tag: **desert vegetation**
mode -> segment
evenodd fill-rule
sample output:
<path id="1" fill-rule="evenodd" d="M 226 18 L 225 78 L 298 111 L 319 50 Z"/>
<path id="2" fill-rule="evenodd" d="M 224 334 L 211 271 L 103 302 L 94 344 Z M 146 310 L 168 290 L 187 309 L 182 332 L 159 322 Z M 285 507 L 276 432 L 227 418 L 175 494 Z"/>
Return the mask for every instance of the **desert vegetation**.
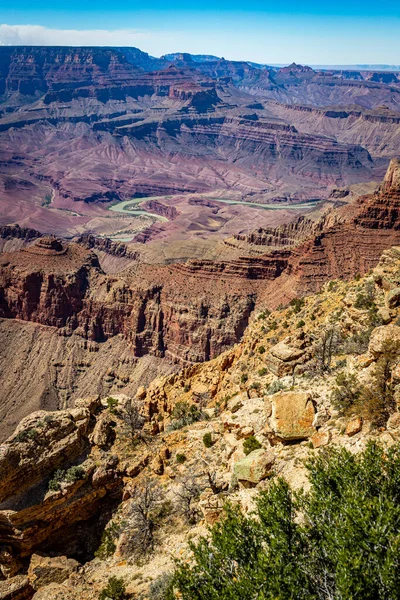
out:
<path id="1" fill-rule="evenodd" d="M 277 479 L 257 496 L 255 512 L 246 515 L 238 505 L 230 504 L 226 506 L 224 519 L 213 527 L 208 537 L 191 544 L 192 560 L 178 564 L 165 599 L 180 598 L 184 600 L 237 600 L 302 598 L 307 599 L 394 599 L 399 597 L 400 581 L 399 548 L 400 510 L 399 495 L 400 465 L 400 445 L 387 449 L 370 442 L 365 451 L 356 456 L 345 449 L 331 449 L 307 462 L 310 491 L 293 492 L 284 479 Z"/>

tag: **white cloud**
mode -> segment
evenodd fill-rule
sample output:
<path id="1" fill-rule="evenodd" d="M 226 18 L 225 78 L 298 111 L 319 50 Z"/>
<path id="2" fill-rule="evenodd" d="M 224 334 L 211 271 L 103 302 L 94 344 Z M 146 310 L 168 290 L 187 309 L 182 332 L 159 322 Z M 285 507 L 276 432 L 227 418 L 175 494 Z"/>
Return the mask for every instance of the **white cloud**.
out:
<path id="1" fill-rule="evenodd" d="M 144 40 L 150 36 L 145 32 L 139 32 L 131 29 L 111 30 L 72 30 L 52 29 L 37 25 L 14 25 L 0 24 L 0 45 L 50 45 L 61 46 L 65 45 L 72 46 L 138 46 Z"/>

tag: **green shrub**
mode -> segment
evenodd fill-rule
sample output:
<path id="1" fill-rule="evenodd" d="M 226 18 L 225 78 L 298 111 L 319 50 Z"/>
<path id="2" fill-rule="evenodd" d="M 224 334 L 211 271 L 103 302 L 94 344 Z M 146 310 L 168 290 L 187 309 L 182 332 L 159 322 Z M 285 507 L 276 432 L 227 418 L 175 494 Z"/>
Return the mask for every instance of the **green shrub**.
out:
<path id="1" fill-rule="evenodd" d="M 327 287 L 328 291 L 333 291 L 337 286 L 337 282 L 333 280 L 329 281 L 329 282 Z"/>
<path id="2" fill-rule="evenodd" d="M 190 391 L 191 387 L 190 388 L 190 384 L 185 384 L 184 388 L 184 392 L 186 393 Z"/>
<path id="3" fill-rule="evenodd" d="M 262 377 L 262 376 L 266 375 L 268 371 L 267 368 L 264 367 L 262 368 L 258 371 L 258 375 Z"/>
<path id="4" fill-rule="evenodd" d="M 115 415 L 117 412 L 117 408 L 119 403 L 118 400 L 112 397 L 108 397 L 106 401 L 111 414 Z"/>
<path id="5" fill-rule="evenodd" d="M 248 380 L 248 375 L 245 373 L 244 372 L 241 376 L 241 380 L 240 380 L 242 384 L 247 382 Z"/>
<path id="6" fill-rule="evenodd" d="M 173 419 L 169 426 L 169 429 L 174 430 L 179 429 L 183 427 L 194 423 L 202 419 L 204 415 L 195 404 L 190 404 L 185 401 L 180 401 L 176 403 L 176 404 L 171 415 Z"/>
<path id="7" fill-rule="evenodd" d="M 85 471 L 83 467 L 81 466 L 71 466 L 65 473 L 64 481 L 69 482 L 74 482 L 83 479 L 85 475 Z"/>
<path id="8" fill-rule="evenodd" d="M 39 433 L 35 428 L 31 428 L 31 429 L 21 431 L 14 437 L 15 441 L 22 442 L 30 440 L 35 440 L 39 437 Z"/>
<path id="9" fill-rule="evenodd" d="M 126 597 L 126 587 L 122 579 L 113 576 L 109 578 L 107 586 L 102 590 L 99 596 L 99 600 L 124 600 Z"/>
<path id="10" fill-rule="evenodd" d="M 112 523 L 103 531 L 101 539 L 101 543 L 99 547 L 95 552 L 95 556 L 103 560 L 108 558 L 113 555 L 116 549 L 116 539 L 119 533 L 119 527 L 114 523 Z"/>
<path id="11" fill-rule="evenodd" d="M 274 380 L 268 387 L 266 391 L 267 395 L 272 395 L 284 389 L 285 389 L 285 385 L 279 380 Z"/>
<path id="12" fill-rule="evenodd" d="M 354 307 L 358 309 L 362 309 L 366 310 L 375 307 L 375 303 L 373 299 L 374 298 L 369 295 L 364 293 L 359 293 L 356 298 L 354 305 Z"/>
<path id="13" fill-rule="evenodd" d="M 49 206 L 51 204 L 52 196 L 51 194 L 46 194 L 44 198 L 44 201 L 42 202 L 42 206 L 45 207 Z"/>
<path id="14" fill-rule="evenodd" d="M 254 382 L 250 385 L 250 389 L 254 389 L 258 391 L 259 391 L 261 387 L 261 383 L 259 382 Z"/>
<path id="15" fill-rule="evenodd" d="M 275 331 L 276 330 L 278 326 L 276 321 L 271 321 L 269 325 L 269 329 L 272 331 Z"/>
<path id="16" fill-rule="evenodd" d="M 356 355 L 364 354 L 368 349 L 369 342 L 371 335 L 372 331 L 374 327 L 371 326 L 366 328 L 350 337 L 343 340 L 340 346 L 339 351 L 344 354 L 358 354 Z"/>
<path id="17" fill-rule="evenodd" d="M 392 371 L 400 355 L 400 348 L 398 343 L 394 340 L 388 340 L 382 345 L 381 353 L 375 364 L 369 384 L 362 387 L 358 403 L 356 403 L 357 412 L 371 421 L 374 426 L 384 426 L 391 413 L 396 410 L 395 391 L 395 385 L 392 375 Z"/>
<path id="18" fill-rule="evenodd" d="M 335 385 L 331 394 L 331 399 L 333 407 L 342 415 L 346 415 L 353 409 L 355 404 L 360 397 L 361 387 L 355 375 L 353 374 L 349 374 L 339 373 L 336 378 Z"/>
<path id="19" fill-rule="evenodd" d="M 246 455 L 250 454 L 253 451 L 261 448 L 262 446 L 258 440 L 253 436 L 250 436 L 243 441 L 243 450 Z"/>
<path id="20" fill-rule="evenodd" d="M 258 350 L 260 354 L 264 354 L 265 352 L 266 351 L 264 346 L 260 346 L 258 349 Z"/>
<path id="21" fill-rule="evenodd" d="M 192 561 L 178 561 L 172 584 L 176 596 L 184 600 L 279 600 L 394 600 L 400 598 L 399 530 L 400 524 L 400 448 L 398 444 L 388 449 L 370 442 L 364 452 L 355 455 L 344 449 L 333 449 L 313 457 L 307 465 L 310 487 L 309 491 L 293 492 L 283 479 L 278 479 L 258 495 L 255 514 L 244 514 L 239 506 L 227 505 L 224 519 L 215 524 L 209 537 L 190 544 Z"/>
<path id="22" fill-rule="evenodd" d="M 171 573 L 164 573 L 158 577 L 151 583 L 149 591 L 149 600 L 168 600 L 173 598 L 171 587 L 173 576 Z"/>
<path id="23" fill-rule="evenodd" d="M 305 302 L 304 298 L 295 298 L 291 300 L 289 304 L 293 309 L 293 313 L 297 314 L 298 313 L 300 312 L 303 307 L 305 303 Z"/>
<path id="24" fill-rule="evenodd" d="M 203 437 L 203 443 L 206 448 L 211 448 L 213 445 L 212 435 L 211 432 L 206 432 Z"/>
<path id="25" fill-rule="evenodd" d="M 48 489 L 52 491 L 57 491 L 61 488 L 61 483 L 64 479 L 65 471 L 59 469 L 54 473 L 53 478 L 49 481 L 48 485 Z"/>
<path id="26" fill-rule="evenodd" d="M 257 318 L 259 319 L 257 320 L 263 320 L 267 318 L 270 314 L 270 312 L 269 310 L 265 310 L 259 314 Z"/>
<path id="27" fill-rule="evenodd" d="M 354 375 L 339 374 L 336 379 L 336 386 L 332 392 L 331 399 L 334 406 L 342 415 L 358 414 L 369 420 L 374 426 L 384 426 L 390 415 L 396 409 L 395 394 L 395 387 L 392 377 L 392 371 L 400 355 L 400 348 L 396 342 L 389 340 L 382 346 L 382 351 L 373 368 L 368 384 L 360 385 Z"/>
<path id="28" fill-rule="evenodd" d="M 176 456 L 176 461 L 178 464 L 182 464 L 186 462 L 187 459 L 185 454 L 179 453 L 177 453 Z"/>
<path id="29" fill-rule="evenodd" d="M 305 321 L 301 319 L 301 320 L 298 321 L 296 325 L 296 328 L 301 328 L 305 326 Z"/>
<path id="30" fill-rule="evenodd" d="M 48 485 L 48 489 L 52 491 L 58 491 L 61 487 L 61 482 L 72 483 L 85 478 L 85 469 L 81 466 L 77 465 L 73 466 L 66 470 L 59 469 L 54 473 L 53 478 L 49 481 Z"/>

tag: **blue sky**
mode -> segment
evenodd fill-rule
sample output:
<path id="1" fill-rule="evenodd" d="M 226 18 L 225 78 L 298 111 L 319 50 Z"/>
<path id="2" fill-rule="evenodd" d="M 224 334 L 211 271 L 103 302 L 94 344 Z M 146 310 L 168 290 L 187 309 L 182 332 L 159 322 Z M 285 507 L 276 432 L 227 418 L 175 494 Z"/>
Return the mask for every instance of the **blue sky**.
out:
<path id="1" fill-rule="evenodd" d="M 176 0 L 172 3 L 156 0 L 148 4 L 134 0 L 121 0 L 113 2 L 102 0 L 17 0 L 1 0 L 0 9 L 0 44 L 24 43 L 28 44 L 119 45 L 134 45 L 154 55 L 175 51 L 216 54 L 227 58 L 251 60 L 268 63 L 288 63 L 293 61 L 311 64 L 400 64 L 400 2 L 393 0 L 376 1 L 342 0 L 331 2 L 308 0 L 304 2 L 289 0 L 283 2 L 254 0 L 247 2 L 235 0 L 204 0 L 198 3 L 188 0 Z"/>

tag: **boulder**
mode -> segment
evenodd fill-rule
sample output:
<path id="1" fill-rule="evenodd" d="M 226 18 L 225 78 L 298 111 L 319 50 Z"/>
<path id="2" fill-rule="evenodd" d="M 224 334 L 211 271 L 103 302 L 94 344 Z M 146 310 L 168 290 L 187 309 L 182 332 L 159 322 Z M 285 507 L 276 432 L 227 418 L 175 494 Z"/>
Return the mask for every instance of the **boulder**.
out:
<path id="1" fill-rule="evenodd" d="M 277 377 L 281 377 L 292 374 L 294 367 L 303 361 L 306 353 L 305 349 L 289 345 L 286 341 L 282 341 L 271 348 L 266 357 L 266 365 L 270 372 L 276 375 Z"/>
<path id="2" fill-rule="evenodd" d="M 146 396 L 147 392 L 145 387 L 143 386 L 139 386 L 136 393 L 136 399 L 141 400 L 143 400 Z"/>
<path id="3" fill-rule="evenodd" d="M 238 481 L 256 484 L 258 483 L 267 477 L 272 474 L 272 468 L 275 461 L 275 457 L 272 453 L 261 448 L 252 452 L 247 456 L 235 463 L 234 468 L 234 474 Z"/>
<path id="4" fill-rule="evenodd" d="M 392 319 L 390 312 L 386 307 L 379 307 L 378 310 L 378 315 L 380 318 L 382 322 L 382 323 L 386 325 L 390 323 Z"/>
<path id="5" fill-rule="evenodd" d="M 162 475 L 164 472 L 164 463 L 162 457 L 158 454 L 152 461 L 150 465 L 150 467 L 154 473 L 158 475 Z"/>
<path id="6" fill-rule="evenodd" d="M 75 408 L 87 408 L 91 414 L 94 414 L 99 407 L 100 409 L 101 403 L 99 394 L 94 396 L 82 398 L 79 398 L 75 400 L 74 405 Z"/>
<path id="7" fill-rule="evenodd" d="M 363 421 L 361 417 L 355 417 L 349 421 L 346 427 L 346 433 L 350 438 L 361 431 L 363 425 Z"/>
<path id="8" fill-rule="evenodd" d="M 250 437 L 254 434 L 254 430 L 253 427 L 247 426 L 241 429 L 239 433 L 240 438 L 246 438 Z"/>
<path id="9" fill-rule="evenodd" d="M 262 430 L 266 423 L 266 418 L 264 402 L 262 398 L 247 399 L 247 402 L 233 414 L 230 412 L 224 412 L 221 416 L 221 421 L 223 424 L 225 430 L 232 431 L 236 431 L 241 429 L 244 427 L 251 427 L 255 433 Z"/>
<path id="10" fill-rule="evenodd" d="M 237 412 L 237 411 L 243 407 L 243 403 L 247 401 L 248 397 L 246 393 L 242 393 L 237 395 L 230 399 L 227 405 L 227 410 L 233 413 Z"/>
<path id="11" fill-rule="evenodd" d="M 78 570 L 80 563 L 75 560 L 65 556 L 51 557 L 38 554 L 33 554 L 30 563 L 28 571 L 28 579 L 31 585 L 35 590 L 48 585 L 51 583 L 61 583 L 70 577 L 70 575 Z"/>
<path id="12" fill-rule="evenodd" d="M 34 591 L 29 582 L 28 577 L 20 575 L 4 581 L 0 581 L 0 600 L 29 600 L 32 598 Z"/>
<path id="13" fill-rule="evenodd" d="M 387 424 L 387 429 L 396 433 L 400 434 L 400 412 L 395 411 L 389 418 Z"/>
<path id="14" fill-rule="evenodd" d="M 388 292 L 386 299 L 387 305 L 389 309 L 392 309 L 397 307 L 400 306 L 400 287 L 396 287 Z"/>
<path id="15" fill-rule="evenodd" d="M 144 454 L 137 458 L 132 461 L 127 467 L 125 471 L 127 476 L 133 478 L 139 475 L 143 469 L 147 466 L 150 460 L 150 454 Z"/>
<path id="16" fill-rule="evenodd" d="M 305 439 L 315 434 L 316 430 L 313 424 L 315 416 L 315 410 L 310 392 L 288 391 L 282 391 L 271 396 L 272 410 L 272 415 L 270 419 L 270 425 L 275 435 L 282 440 L 288 441 Z"/>
<path id="17" fill-rule="evenodd" d="M 297 359 L 301 357 L 305 352 L 305 350 L 300 348 L 290 346 L 286 342 L 282 341 L 274 346 L 270 349 L 270 353 L 275 357 L 281 361 L 286 362 L 292 361 Z"/>
<path id="18" fill-rule="evenodd" d="M 369 343 L 369 347 L 368 351 L 370 355 L 377 359 L 384 350 L 387 343 L 392 342 L 397 342 L 400 349 L 400 327 L 393 324 L 389 324 L 389 325 L 377 327 L 372 332 Z"/>
<path id="19" fill-rule="evenodd" d="M 237 448 L 239 444 L 239 442 L 236 436 L 232 433 L 228 433 L 224 435 L 223 440 L 223 446 L 225 455 L 227 459 L 229 459 Z"/>
<path id="20" fill-rule="evenodd" d="M 314 434 L 311 438 L 311 443 L 312 441 L 313 448 L 319 448 L 328 445 L 331 439 L 331 435 L 330 431 L 327 431 L 323 432 L 318 432 Z"/>
<path id="21" fill-rule="evenodd" d="M 91 440 L 93 444 L 101 448 L 107 448 L 112 442 L 115 436 L 114 429 L 115 424 L 113 418 L 107 413 L 103 413 L 100 417 L 97 422 L 91 436 Z"/>

